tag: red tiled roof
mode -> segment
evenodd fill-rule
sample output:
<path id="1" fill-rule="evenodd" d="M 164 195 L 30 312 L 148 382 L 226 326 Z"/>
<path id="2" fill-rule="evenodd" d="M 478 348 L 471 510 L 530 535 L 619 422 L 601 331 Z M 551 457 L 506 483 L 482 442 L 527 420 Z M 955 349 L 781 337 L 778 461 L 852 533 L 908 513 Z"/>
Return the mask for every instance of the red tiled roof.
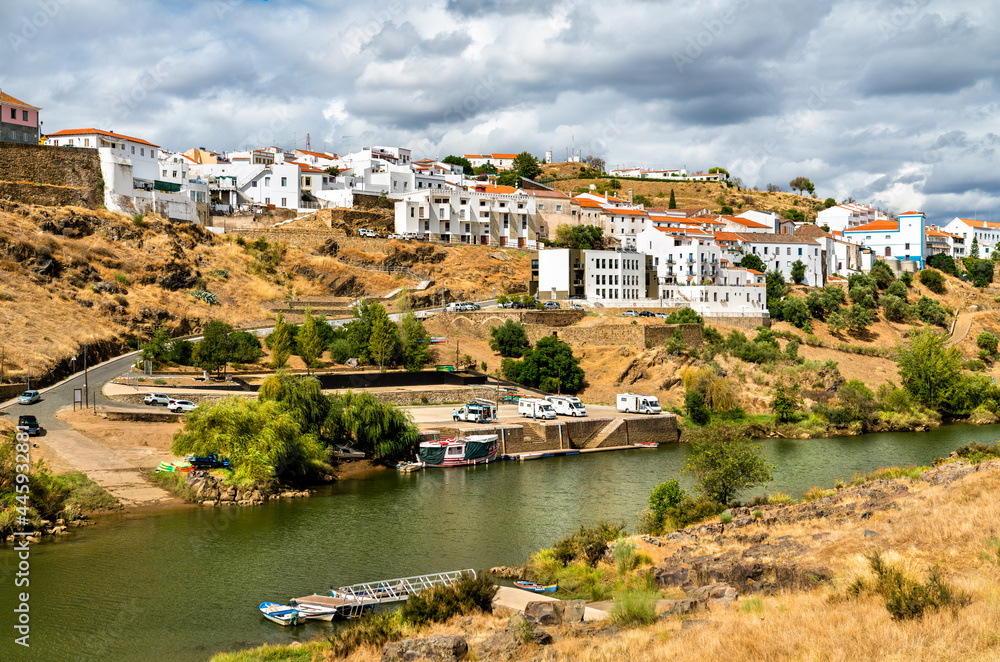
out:
<path id="1" fill-rule="evenodd" d="M 0 90 L 0 103 L 16 106 L 32 110 L 41 110 L 41 108 L 35 107 L 8 94 L 7 94 Z"/>
<path id="2" fill-rule="evenodd" d="M 598 203 L 588 198 L 573 198 L 572 200 L 579 203 L 581 207 L 604 209 Z"/>
<path id="3" fill-rule="evenodd" d="M 900 215 L 900 216 L 907 215 L 922 215 L 923 213 L 924 212 L 916 211 L 908 211 L 901 214 Z"/>
<path id="4" fill-rule="evenodd" d="M 517 154 L 497 154 L 495 153 L 490 155 L 492 158 L 503 159 L 513 159 L 517 157 Z"/>
<path id="5" fill-rule="evenodd" d="M 714 235 L 716 241 L 723 241 L 727 242 L 738 241 L 742 241 L 743 239 L 739 234 L 731 232 L 715 232 Z"/>
<path id="6" fill-rule="evenodd" d="M 1000 223 L 983 221 L 972 219 L 959 218 L 959 220 L 963 222 L 971 227 L 975 227 L 987 229 L 1000 229 Z"/>
<path id="7" fill-rule="evenodd" d="M 649 216 L 644 210 L 630 209 L 613 208 L 611 209 L 605 209 L 606 212 L 613 215 L 620 215 L 643 216 Z"/>
<path id="8" fill-rule="evenodd" d="M 63 130 L 58 132 L 45 134 L 47 137 L 62 136 L 68 136 L 91 135 L 95 134 L 118 139 L 126 140 L 139 144 L 143 144 L 157 148 L 161 147 L 144 140 L 120 134 L 115 134 L 111 132 L 89 128 L 86 129 L 77 129 Z"/>
<path id="9" fill-rule="evenodd" d="M 766 275 L 765 273 L 752 269 L 748 268 L 746 270 L 751 273 L 758 275 Z"/>
<path id="10" fill-rule="evenodd" d="M 843 232 L 848 233 L 866 232 L 886 230 L 891 230 L 895 231 L 899 229 L 898 221 L 892 221 L 885 219 L 881 219 L 863 225 L 852 228 L 848 228 Z"/>
<path id="11" fill-rule="evenodd" d="M 517 189 L 514 187 L 502 185 L 476 184 L 473 189 L 477 192 L 493 193 L 502 194 L 511 194 L 516 193 Z"/>
<path id="12" fill-rule="evenodd" d="M 748 219 L 735 216 L 721 216 L 728 221 L 751 228 L 769 228 L 769 226 Z"/>

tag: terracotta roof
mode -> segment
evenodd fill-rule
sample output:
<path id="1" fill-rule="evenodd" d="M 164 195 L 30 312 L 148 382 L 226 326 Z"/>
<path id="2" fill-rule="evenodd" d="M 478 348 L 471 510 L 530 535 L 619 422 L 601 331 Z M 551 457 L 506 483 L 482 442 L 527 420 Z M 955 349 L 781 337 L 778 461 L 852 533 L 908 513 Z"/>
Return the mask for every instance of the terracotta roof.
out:
<path id="1" fill-rule="evenodd" d="M 62 136 L 97 135 L 130 141 L 139 144 L 147 145 L 157 148 L 161 147 L 144 140 L 120 134 L 116 134 L 106 131 L 89 128 L 87 129 L 79 129 L 63 130 L 58 132 L 46 134 L 47 137 Z"/>
<path id="2" fill-rule="evenodd" d="M 807 223 L 795 229 L 794 235 L 808 237 L 831 237 L 830 233 L 823 231 L 818 225 Z"/>
<path id="3" fill-rule="evenodd" d="M 747 243 L 755 243 L 759 244 L 770 243 L 793 244 L 809 244 L 816 245 L 815 237 L 805 237 L 787 234 L 759 233 L 740 234 L 741 239 Z"/>
<path id="4" fill-rule="evenodd" d="M 716 241 L 730 242 L 735 241 L 741 241 L 743 240 L 742 236 L 736 233 L 730 232 L 715 232 L 714 235 Z"/>
<path id="5" fill-rule="evenodd" d="M 517 157 L 517 154 L 497 154 L 495 153 L 490 155 L 492 158 L 503 159 L 513 159 Z"/>
<path id="6" fill-rule="evenodd" d="M 908 211 L 898 215 L 901 215 L 899 216 L 908 215 L 922 215 L 923 213 L 924 212 L 916 211 Z"/>
<path id="7" fill-rule="evenodd" d="M 957 239 L 962 239 L 961 237 L 955 234 L 944 231 L 937 227 L 932 226 L 928 227 L 926 231 L 928 235 L 937 236 L 942 236 L 951 237 Z"/>
<path id="8" fill-rule="evenodd" d="M 721 216 L 728 221 L 752 228 L 768 228 L 771 227 L 752 220 L 735 216 Z"/>
<path id="9" fill-rule="evenodd" d="M 971 227 L 975 227 L 987 229 L 1000 229 L 1000 223 L 983 221 L 972 219 L 959 218 L 959 220 Z"/>
<path id="10" fill-rule="evenodd" d="M 336 158 L 336 155 L 334 155 L 323 153 L 318 153 L 305 150 L 297 149 L 295 151 L 301 154 L 305 154 L 319 158 L 330 159 Z"/>
<path id="11" fill-rule="evenodd" d="M 511 194 L 516 193 L 517 189 L 514 187 L 501 185 L 477 184 L 473 187 L 476 192 L 480 192 L 502 194 Z"/>
<path id="12" fill-rule="evenodd" d="M 598 203 L 588 198 L 573 198 L 572 200 L 580 204 L 581 207 L 604 209 Z"/>
<path id="13" fill-rule="evenodd" d="M 606 212 L 613 215 L 620 215 L 643 216 L 649 216 L 645 211 L 636 209 L 631 209 L 613 208 L 611 209 L 605 209 Z"/>
<path id="14" fill-rule="evenodd" d="M 765 273 L 752 269 L 748 268 L 746 270 L 751 273 L 758 275 L 766 275 Z"/>
<path id="15" fill-rule="evenodd" d="M 42 110 L 38 107 L 35 107 L 7 94 L 0 90 L 0 103 L 24 108 L 32 110 Z"/>
<path id="16" fill-rule="evenodd" d="M 885 219 L 880 219 L 863 225 L 852 228 L 848 228 L 843 232 L 847 233 L 870 232 L 875 231 L 890 230 L 895 231 L 899 229 L 898 221 L 892 221 Z"/>

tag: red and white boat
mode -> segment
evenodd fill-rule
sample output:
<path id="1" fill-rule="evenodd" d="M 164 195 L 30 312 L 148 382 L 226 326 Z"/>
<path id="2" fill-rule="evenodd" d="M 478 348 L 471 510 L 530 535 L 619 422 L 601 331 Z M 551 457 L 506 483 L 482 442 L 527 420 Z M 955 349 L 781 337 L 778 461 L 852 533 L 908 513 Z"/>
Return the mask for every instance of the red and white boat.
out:
<path id="1" fill-rule="evenodd" d="M 419 459 L 428 467 L 447 467 L 466 466 L 489 463 L 497 459 L 499 448 L 498 435 L 494 434 L 487 435 L 474 435 L 461 438 L 452 438 L 440 440 L 421 442 L 419 446 Z"/>

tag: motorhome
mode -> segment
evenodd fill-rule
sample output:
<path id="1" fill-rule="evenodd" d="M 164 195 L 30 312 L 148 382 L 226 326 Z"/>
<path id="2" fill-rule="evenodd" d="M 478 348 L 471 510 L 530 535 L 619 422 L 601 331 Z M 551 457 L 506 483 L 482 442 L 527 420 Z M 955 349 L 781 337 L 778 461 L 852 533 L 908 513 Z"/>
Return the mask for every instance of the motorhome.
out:
<path id="1" fill-rule="evenodd" d="M 527 399 L 525 398 L 518 401 L 518 413 L 524 417 L 547 420 L 556 419 L 556 413 L 549 401 L 541 399 Z"/>
<path id="2" fill-rule="evenodd" d="M 482 423 L 486 423 L 496 420 L 493 403 L 486 404 L 477 402 L 465 405 L 455 410 L 454 419 L 460 421 Z"/>
<path id="3" fill-rule="evenodd" d="M 617 410 L 623 412 L 653 414 L 660 414 L 662 410 L 658 400 L 655 396 L 627 393 L 622 394 L 617 394 L 616 398 Z"/>
<path id="4" fill-rule="evenodd" d="M 556 395 L 554 396 L 547 396 L 546 400 L 552 404 L 554 410 L 558 414 L 575 417 L 585 417 L 587 414 L 585 407 L 578 397 Z"/>

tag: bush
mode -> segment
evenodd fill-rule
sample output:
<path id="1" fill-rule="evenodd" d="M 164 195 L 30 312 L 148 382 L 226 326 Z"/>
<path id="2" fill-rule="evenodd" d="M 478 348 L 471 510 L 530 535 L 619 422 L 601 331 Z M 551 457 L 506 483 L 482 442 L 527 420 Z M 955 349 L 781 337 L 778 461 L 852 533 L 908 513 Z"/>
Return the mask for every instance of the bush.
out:
<path id="1" fill-rule="evenodd" d="M 361 646 L 366 646 L 381 649 L 385 644 L 401 640 L 405 634 L 404 623 L 400 611 L 387 611 L 383 612 L 368 612 L 359 618 L 351 619 L 343 629 L 329 639 L 331 646 L 331 651 L 334 657 L 347 657 Z"/>
<path id="2" fill-rule="evenodd" d="M 793 297 L 784 301 L 783 306 L 783 315 L 785 320 L 794 326 L 803 329 L 809 324 L 811 316 L 810 309 L 805 300 Z"/>
<path id="3" fill-rule="evenodd" d="M 719 522 L 723 524 L 730 524 L 733 520 L 733 515 L 729 512 L 722 512 L 719 516 Z"/>
<path id="4" fill-rule="evenodd" d="M 490 347 L 502 357 L 513 358 L 521 357 L 525 349 L 530 348 L 524 325 L 517 322 L 512 319 L 508 319 L 501 325 L 497 325 L 490 330 Z"/>
<path id="5" fill-rule="evenodd" d="M 908 288 L 912 286 L 913 275 L 908 272 L 903 272 L 899 278 L 899 282 L 904 283 L 902 284 Z"/>
<path id="6" fill-rule="evenodd" d="M 799 404 L 798 399 L 793 392 L 791 393 L 787 392 L 783 386 L 776 385 L 773 390 L 774 396 L 772 401 L 771 410 L 777 422 L 782 423 L 789 422 L 794 420 Z"/>
<path id="7" fill-rule="evenodd" d="M 466 575 L 454 585 L 433 587 L 410 597 L 400 610 L 400 616 L 403 621 L 419 627 L 435 622 L 443 622 L 454 616 L 477 612 L 492 613 L 492 606 L 498 587 L 487 574 L 481 572 L 478 576 Z"/>
<path id="8" fill-rule="evenodd" d="M 675 506 L 666 511 L 667 516 L 665 521 L 671 528 L 683 528 L 715 516 L 725 510 L 726 506 L 720 503 L 704 497 L 698 498 L 685 497 Z"/>
<path id="9" fill-rule="evenodd" d="M 662 597 L 658 591 L 648 590 L 628 590 L 615 594 L 613 607 L 609 615 L 610 620 L 620 627 L 641 626 L 650 625 L 657 621 L 656 608 L 657 602 Z"/>
<path id="10" fill-rule="evenodd" d="M 711 413 L 705 402 L 705 396 L 700 390 L 690 390 L 685 393 L 685 405 L 688 417 L 692 423 L 701 426 L 705 425 L 710 422 L 711 417 Z"/>
<path id="11" fill-rule="evenodd" d="M 833 496 L 836 494 L 836 490 L 825 490 L 819 487 L 814 487 L 803 494 L 803 501 L 810 502 Z"/>
<path id="12" fill-rule="evenodd" d="M 956 452 L 961 458 L 975 464 L 983 461 L 1000 458 L 1000 444 L 985 444 L 973 442 L 957 449 Z"/>
<path id="13" fill-rule="evenodd" d="M 947 326 L 947 313 L 938 301 L 925 296 L 923 296 L 918 301 L 916 305 L 917 316 L 925 323 L 943 327 Z"/>
<path id="14" fill-rule="evenodd" d="M 934 269 L 925 269 L 919 273 L 919 278 L 922 284 L 928 288 L 933 293 L 941 295 L 945 293 L 945 280 L 941 272 Z"/>
<path id="15" fill-rule="evenodd" d="M 882 305 L 885 317 L 888 320 L 896 322 L 904 322 L 912 315 L 913 311 L 912 307 L 907 304 L 904 299 L 892 294 L 887 293 L 882 299 Z"/>
<path id="16" fill-rule="evenodd" d="M 928 609 L 950 608 L 956 610 L 970 602 L 970 597 L 963 592 L 956 590 L 942 578 L 938 567 L 932 568 L 926 581 L 921 583 L 901 570 L 886 563 L 879 552 L 875 552 L 867 557 L 871 569 L 874 575 L 873 579 L 857 579 L 848 587 L 848 597 L 854 597 L 866 593 L 881 596 L 885 606 L 893 620 L 920 619 Z"/>
<path id="17" fill-rule="evenodd" d="M 987 259 L 979 259 L 968 257 L 963 260 L 969 276 L 974 286 L 982 288 L 993 282 L 994 265 L 992 261 Z"/>
<path id="18" fill-rule="evenodd" d="M 978 359 L 974 359 L 963 362 L 963 369 L 970 371 L 976 372 L 980 372 L 986 370 L 986 366 L 984 362 Z"/>
<path id="19" fill-rule="evenodd" d="M 997 336 L 990 332 L 982 332 L 977 337 L 977 347 L 981 350 L 987 351 L 990 355 L 997 355 L 998 351 L 998 340 Z"/>
<path id="20" fill-rule="evenodd" d="M 356 353 L 351 342 L 343 338 L 339 338 L 332 341 L 329 348 L 330 357 L 333 362 L 340 364 L 345 364 L 349 358 L 355 357 Z"/>
<path id="21" fill-rule="evenodd" d="M 943 253 L 938 253 L 927 258 L 925 265 L 933 268 L 953 276 L 957 275 L 955 264 L 955 260 L 949 256 Z"/>
<path id="22" fill-rule="evenodd" d="M 908 290 L 906 285 L 902 281 L 898 280 L 891 283 L 886 290 L 886 294 L 897 296 L 905 302 L 908 295 Z"/>
<path id="23" fill-rule="evenodd" d="M 595 567 L 603 556 L 609 543 L 619 538 L 625 530 L 625 523 L 614 523 L 604 520 L 593 526 L 581 525 L 579 531 L 563 538 L 553 547 L 554 558 L 564 565 L 576 560 L 582 561 L 591 567 Z"/>
<path id="24" fill-rule="evenodd" d="M 690 308 L 682 308 L 669 314 L 665 320 L 665 324 L 695 324 L 704 325 L 704 320 L 697 312 Z"/>
<path id="25" fill-rule="evenodd" d="M 885 290 L 888 286 L 895 281 L 895 276 L 892 271 L 884 261 L 878 260 L 873 265 L 869 275 L 874 279 L 877 286 L 880 290 Z"/>

